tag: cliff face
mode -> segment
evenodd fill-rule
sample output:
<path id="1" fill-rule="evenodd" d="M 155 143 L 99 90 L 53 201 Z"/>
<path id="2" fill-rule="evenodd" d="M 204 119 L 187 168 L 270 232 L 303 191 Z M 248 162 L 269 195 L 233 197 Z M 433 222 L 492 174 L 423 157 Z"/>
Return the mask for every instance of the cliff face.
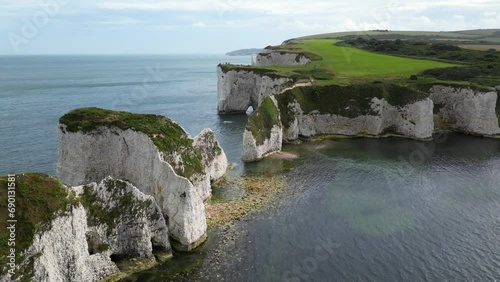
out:
<path id="1" fill-rule="evenodd" d="M 205 169 L 205 173 L 209 176 L 212 181 L 216 180 L 224 176 L 226 172 L 228 167 L 227 158 L 223 149 L 218 142 L 212 130 L 206 129 L 194 138 L 193 145 L 200 151 Z M 209 196 L 211 195 L 211 191 L 209 191 Z"/>
<path id="2" fill-rule="evenodd" d="M 18 226 L 24 230 L 17 234 L 16 252 L 19 259 L 16 275 L 12 280 L 30 281 L 99 281 L 120 272 L 112 259 L 131 258 L 147 258 L 155 261 L 153 251 L 167 254 L 171 252 L 168 236 L 168 230 L 160 208 L 155 202 L 153 197 L 145 195 L 132 185 L 126 182 L 107 178 L 99 183 L 92 183 L 88 185 L 68 188 L 49 176 L 39 174 L 21 175 L 17 181 L 21 188 L 27 186 L 30 193 L 18 195 L 18 213 L 23 216 L 35 212 L 36 214 L 24 219 L 26 226 Z M 43 201 L 34 205 L 40 205 L 35 208 L 31 197 L 38 199 L 43 196 Z M 54 206 L 58 202 L 60 202 L 58 211 L 46 207 Z M 10 281 L 9 276 L 0 277 L 0 281 Z"/>
<path id="3" fill-rule="evenodd" d="M 131 184 L 127 182 L 107 177 L 103 181 L 73 188 L 81 199 L 81 203 L 87 211 L 87 221 L 88 229 L 86 233 L 89 253 L 99 253 L 99 246 L 109 246 L 107 252 L 118 258 L 153 258 L 153 249 L 163 252 L 170 252 L 171 248 L 168 238 L 169 234 L 165 219 L 160 208 L 153 197 L 145 194 Z"/>
<path id="4" fill-rule="evenodd" d="M 299 136 L 310 137 L 323 134 L 330 135 L 359 136 L 373 137 L 393 135 L 417 139 L 430 139 L 435 130 L 449 130 L 488 137 L 495 137 L 499 135 L 500 102 L 498 98 L 499 87 L 494 91 L 480 91 L 464 88 L 437 85 L 430 87 L 429 94 L 394 85 L 365 85 L 313 87 L 305 87 L 293 89 L 272 97 L 277 113 L 273 112 L 271 108 L 261 106 L 256 113 L 251 116 L 244 137 L 244 161 L 254 161 L 262 158 L 267 154 L 281 150 L 282 142 L 296 140 Z M 270 122 L 275 115 L 279 116 L 276 122 Z"/>
<path id="5" fill-rule="evenodd" d="M 258 160 L 270 153 L 281 151 L 283 136 L 282 124 L 276 99 L 272 96 L 264 100 L 263 104 L 253 113 L 245 130 L 243 140 L 244 153 L 242 159 L 244 161 L 253 161 Z"/>
<path id="6" fill-rule="evenodd" d="M 271 95 L 279 93 L 286 88 L 293 84 L 293 79 L 289 78 L 272 76 L 260 73 L 250 70 L 234 70 L 224 71 L 220 66 L 217 68 L 218 78 L 218 112 L 223 114 L 236 113 L 245 113 L 251 105 L 254 110 L 260 105 L 265 98 Z"/>
<path id="7" fill-rule="evenodd" d="M 255 62 L 257 66 L 265 67 L 270 66 L 302 66 L 307 64 L 312 61 L 304 54 L 298 53 L 294 53 L 279 51 L 270 51 L 270 52 L 258 54 Z"/>
<path id="8" fill-rule="evenodd" d="M 267 100 L 263 104 L 259 110 L 251 116 L 244 137 L 244 161 L 255 161 L 270 153 L 281 150 L 282 142 L 295 140 L 300 136 L 310 137 L 323 134 L 353 136 L 370 136 L 374 137 L 390 135 L 402 136 L 417 139 L 427 139 L 432 137 L 434 125 L 433 118 L 433 102 L 422 93 L 413 92 L 394 86 L 374 86 L 366 85 L 358 87 L 342 87 L 338 86 L 323 88 L 297 88 L 269 98 L 276 107 L 276 113 L 272 111 L 272 107 L 263 107 Z M 260 127 L 254 125 L 259 125 L 273 129 L 269 130 L 256 130 Z M 278 115 L 274 122 L 270 122 L 273 115 Z"/>
<path id="9" fill-rule="evenodd" d="M 471 134 L 485 136 L 492 136 L 500 134 L 499 120 L 498 91 L 479 91 L 468 88 L 460 88 L 436 85 L 430 89 L 431 97 L 435 105 L 435 113 L 436 129 L 443 130 L 451 130 Z"/>
<path id="10" fill-rule="evenodd" d="M 432 101 L 425 99 L 405 106 L 400 108 L 389 104 L 385 99 L 372 98 L 371 105 L 372 113 L 367 115 L 362 115 L 355 117 L 349 117 L 333 114 L 322 114 L 317 112 L 305 114 L 298 103 L 288 104 L 289 108 L 293 107 L 296 114 L 290 126 L 284 127 L 286 141 L 292 141 L 298 138 L 298 136 L 310 137 L 323 134 L 327 134 L 351 136 L 380 136 L 386 134 L 400 135 L 411 138 L 418 139 L 426 139 L 432 137 Z"/>
<path id="11" fill-rule="evenodd" d="M 51 222 L 51 228 L 47 231 L 36 235 L 34 239 L 33 244 L 25 253 L 26 260 L 22 264 L 29 264 L 29 260 L 33 260 L 33 269 L 31 273 L 33 276 L 33 281 L 99 281 L 120 271 L 111 260 L 109 253 L 100 253 L 90 254 L 88 250 L 88 245 L 86 240 L 87 226 L 87 217 L 85 209 L 81 205 L 73 208 L 69 215 L 58 217 Z M 28 273 L 24 273 L 20 275 L 25 275 Z"/>
<path id="12" fill-rule="evenodd" d="M 203 201 L 211 195 L 210 181 L 222 175 L 227 166 L 227 158 L 212 133 L 206 130 L 196 141 L 192 139 L 177 125 L 168 119 L 152 116 L 145 116 L 154 120 L 152 128 L 166 127 L 165 131 L 147 132 L 148 128 L 141 131 L 136 126 L 128 129 L 119 128 L 114 125 L 126 128 L 128 127 L 115 121 L 108 125 L 97 125 L 89 129 L 71 123 L 68 117 L 61 119 L 59 135 L 59 157 L 57 171 L 59 177 L 63 183 L 74 186 L 99 181 L 108 176 L 120 179 L 125 179 L 133 184 L 142 192 L 153 197 L 162 210 L 163 214 L 167 220 L 170 237 L 181 244 L 174 245 L 183 250 L 190 250 L 204 241 L 206 237 L 206 221 Z M 117 112 L 106 111 L 101 120 L 113 119 Z M 78 120 L 78 115 L 73 117 L 70 112 L 69 117 Z M 133 119 L 143 118 L 139 115 Z M 172 144 L 177 144 L 175 149 Z"/>

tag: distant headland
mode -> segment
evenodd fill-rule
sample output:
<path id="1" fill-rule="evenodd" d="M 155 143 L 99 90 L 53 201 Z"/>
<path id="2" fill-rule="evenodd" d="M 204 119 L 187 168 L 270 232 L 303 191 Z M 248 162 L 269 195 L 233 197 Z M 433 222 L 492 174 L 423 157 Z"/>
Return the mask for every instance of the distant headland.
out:
<path id="1" fill-rule="evenodd" d="M 500 134 L 499 120 L 500 114 L 500 51 L 500 29 L 448 32 L 398 31 L 383 30 L 322 34 L 290 39 L 277 46 L 267 46 L 250 65 L 218 65 L 218 109 L 220 114 L 244 113 L 251 107 L 255 110 L 249 120 L 244 136 L 244 161 L 254 161 L 281 150 L 283 142 L 322 135 L 356 137 L 381 137 L 396 136 L 429 141 L 436 131 L 452 131 L 481 136 L 498 138 Z"/>
<path id="2" fill-rule="evenodd" d="M 264 50 L 262 49 L 264 48 L 250 48 L 248 49 L 242 49 L 233 51 L 226 53 L 226 55 L 231 56 L 245 56 L 256 55 Z"/>

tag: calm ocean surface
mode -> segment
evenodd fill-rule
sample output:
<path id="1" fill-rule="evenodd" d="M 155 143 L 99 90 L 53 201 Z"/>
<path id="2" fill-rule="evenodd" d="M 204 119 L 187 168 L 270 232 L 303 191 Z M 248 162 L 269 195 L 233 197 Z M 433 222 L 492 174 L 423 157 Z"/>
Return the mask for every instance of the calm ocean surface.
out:
<path id="1" fill-rule="evenodd" d="M 238 162 L 241 155 L 241 136 L 246 117 L 221 117 L 217 116 L 216 65 L 221 62 L 248 63 L 251 58 L 205 55 L 184 56 L 44 56 L 0 57 L 0 135 L 1 153 L 0 174 L 39 171 L 55 175 L 57 156 L 57 124 L 60 117 L 72 109 L 91 106 L 142 113 L 152 113 L 164 115 L 176 121 L 194 136 L 207 127 L 212 128 L 220 138 L 232 162 Z"/>
<path id="2" fill-rule="evenodd" d="M 231 162 L 238 164 L 236 174 L 293 167 L 285 176 L 290 190 L 275 208 L 258 213 L 254 219 L 238 223 L 237 227 L 243 235 L 238 237 L 231 252 L 222 255 L 217 267 L 204 257 L 210 252 L 211 243 L 202 251 L 189 255 L 176 256 L 172 261 L 153 270 L 133 276 L 129 281 L 170 281 L 173 272 L 195 264 L 196 269 L 185 274 L 182 280 L 227 281 L 500 281 L 500 141 L 453 134 L 448 135 L 444 142 L 423 143 L 398 139 L 376 140 L 361 139 L 313 142 L 285 146 L 285 150 L 300 156 L 292 164 L 285 160 L 267 160 L 257 165 L 240 164 L 242 134 L 247 115 L 219 117 L 216 113 L 216 82 L 215 65 L 221 62 L 248 63 L 248 57 L 204 56 L 118 56 L 34 57 L 0 57 L 0 135 L 1 153 L 0 174 L 28 171 L 40 171 L 54 174 L 57 157 L 57 119 L 73 108 L 91 106 L 165 115 L 175 120 L 194 136 L 208 126 L 215 131 Z M 417 166 L 401 162 L 417 155 L 425 157 Z M 143 87 L 144 79 L 152 81 L 148 87 Z M 215 234 L 210 241 L 219 240 Z"/>

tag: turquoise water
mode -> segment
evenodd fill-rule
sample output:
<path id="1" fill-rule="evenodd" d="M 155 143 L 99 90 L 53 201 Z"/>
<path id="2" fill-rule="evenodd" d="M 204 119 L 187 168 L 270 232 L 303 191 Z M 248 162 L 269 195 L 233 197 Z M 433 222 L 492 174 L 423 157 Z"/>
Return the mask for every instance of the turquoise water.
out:
<path id="1" fill-rule="evenodd" d="M 133 276 L 129 281 L 170 281 L 176 269 L 192 269 L 179 280 L 194 281 L 500 281 L 500 141 L 453 134 L 446 135 L 443 142 L 424 143 L 399 139 L 376 140 L 362 139 L 313 142 L 286 146 L 285 150 L 299 156 L 290 167 L 289 161 L 267 160 L 259 164 L 243 166 L 240 161 L 242 135 L 247 116 L 217 116 L 216 111 L 216 63 L 229 61 L 247 63 L 249 58 L 218 56 L 86 56 L 82 57 L 0 57 L 0 135 L 1 153 L 0 174 L 28 171 L 41 171 L 54 174 L 57 157 L 57 119 L 72 108 L 95 106 L 138 112 L 163 114 L 175 120 L 193 135 L 207 127 L 214 129 L 231 162 L 238 163 L 236 173 L 267 172 L 284 165 L 293 169 L 286 173 L 287 193 L 274 207 L 237 224 L 238 236 L 229 242 L 230 251 L 220 255 L 220 264 L 207 259 L 220 238 L 218 233 L 211 234 L 209 243 L 193 255 L 178 255 L 170 262 L 150 271 Z M 151 78 L 147 67 L 155 69 L 158 63 L 160 76 L 142 96 L 138 94 L 144 79 Z M 406 161 L 417 156 L 421 157 L 415 165 Z"/>

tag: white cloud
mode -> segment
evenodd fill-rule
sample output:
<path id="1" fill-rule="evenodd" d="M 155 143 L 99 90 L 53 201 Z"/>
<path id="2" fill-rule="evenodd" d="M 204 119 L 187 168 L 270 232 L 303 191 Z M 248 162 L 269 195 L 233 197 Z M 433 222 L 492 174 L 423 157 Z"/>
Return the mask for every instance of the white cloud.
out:
<path id="1" fill-rule="evenodd" d="M 399 30 L 447 30 L 485 28 L 500 28 L 500 0 L 417 0 L 413 1 L 393 0 L 354 0 L 346 1 L 316 0 L 310 3 L 303 0 L 133 0 L 65 0 L 66 3 L 60 13 L 69 22 L 78 14 L 84 15 L 78 21 L 119 28 L 137 24 L 144 28 L 172 30 L 185 27 L 206 28 L 244 28 L 248 30 L 264 29 L 270 27 L 284 31 L 307 34 L 354 30 L 386 29 Z M 40 9 L 40 5 L 59 0 L 0 0 L 0 15 L 4 15 L 0 23 L 7 22 L 7 15 L 15 14 L 18 22 L 23 16 L 30 15 L 33 9 Z M 148 14 L 154 11 L 176 11 L 167 18 L 157 17 L 162 13 L 151 14 L 156 16 L 149 18 Z M 105 20 L 100 20 L 102 15 L 106 15 Z"/>
<path id="2" fill-rule="evenodd" d="M 486 11 L 485 13 L 484 11 L 484 16 L 489 17 L 493 17 L 497 16 L 497 12 L 495 11 Z"/>
<path id="3" fill-rule="evenodd" d="M 97 22 L 98 24 L 111 25 L 127 25 L 143 23 L 143 22 L 136 19 L 130 18 L 116 18 L 118 19 L 113 19 L 105 20 Z"/>
<path id="4" fill-rule="evenodd" d="M 280 15 L 289 14 L 307 14 L 318 13 L 322 14 L 327 13 L 336 14 L 346 11 L 357 11 L 361 10 L 365 12 L 385 10 L 392 13 L 404 11 L 421 12 L 434 7 L 471 8 L 487 8 L 494 9 L 500 7 L 500 2 L 488 0 L 469 0 L 435 1 L 427 0 L 413 1 L 391 0 L 374 0 L 370 1 L 364 0 L 343 1 L 315 0 L 314 3 L 309 3 L 302 0 L 223 0 L 173 0 L 166 1 L 150 0 L 136 1 L 138 0 L 105 0 L 94 3 L 99 8 L 117 10 L 136 9 L 143 10 L 174 10 L 197 11 L 254 11 Z"/>
<path id="5" fill-rule="evenodd" d="M 203 28 L 207 27 L 207 25 L 203 22 L 199 21 L 194 23 L 193 24 L 194 27 Z"/>

